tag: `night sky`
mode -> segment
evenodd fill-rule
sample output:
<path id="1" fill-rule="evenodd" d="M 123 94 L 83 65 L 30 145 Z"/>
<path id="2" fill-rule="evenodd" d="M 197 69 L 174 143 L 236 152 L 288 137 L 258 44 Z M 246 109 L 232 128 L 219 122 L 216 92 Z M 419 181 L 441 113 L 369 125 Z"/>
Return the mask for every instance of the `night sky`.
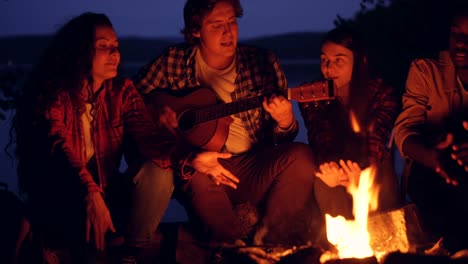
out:
<path id="1" fill-rule="evenodd" d="M 183 7 L 185 0 L 51 0 L 0 0 L 0 36 L 5 36 L 31 34 L 50 34 L 54 32 L 65 22 L 72 17 L 86 11 L 106 13 L 111 19 L 118 34 L 123 36 L 168 37 L 179 36 L 179 32 L 183 25 Z M 239 20 L 240 28 L 240 38 L 247 38 L 287 32 L 326 31 L 333 28 L 333 21 L 338 14 L 346 18 L 352 17 L 359 8 L 360 0 L 241 0 L 244 10 L 244 17 Z"/>

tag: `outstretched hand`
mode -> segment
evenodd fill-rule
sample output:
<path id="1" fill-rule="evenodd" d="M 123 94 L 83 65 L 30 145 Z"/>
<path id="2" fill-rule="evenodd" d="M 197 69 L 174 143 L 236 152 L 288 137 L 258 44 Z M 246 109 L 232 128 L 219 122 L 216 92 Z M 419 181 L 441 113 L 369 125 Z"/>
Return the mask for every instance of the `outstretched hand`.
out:
<path id="1" fill-rule="evenodd" d="M 195 170 L 199 172 L 207 175 L 218 185 L 223 184 L 231 187 L 235 189 L 237 188 L 237 183 L 239 183 L 239 179 L 221 165 L 218 160 L 219 158 L 226 159 L 230 158 L 233 155 L 229 153 L 209 152 L 201 152 L 195 156 L 195 158 L 191 161 L 191 165 Z"/>
<path id="2" fill-rule="evenodd" d="M 158 123 L 163 126 L 174 135 L 177 134 L 176 129 L 177 127 L 178 129 L 178 122 L 176 113 L 169 107 L 168 106 L 164 106 L 163 108 L 159 110 L 159 118 Z"/>
<path id="3" fill-rule="evenodd" d="M 456 186 L 459 184 L 457 180 L 449 176 L 448 172 L 445 170 L 443 164 L 439 161 L 436 166 L 435 168 L 435 172 L 439 174 L 445 181 L 448 184 Z M 449 133 L 450 134 L 447 134 L 444 140 L 436 145 L 436 150 L 440 152 L 439 153 L 448 148 L 453 144 L 454 138 L 453 134 Z M 452 157 L 453 159 L 453 155 L 452 153 Z"/>
<path id="4" fill-rule="evenodd" d="M 452 151 L 453 151 L 451 155 L 452 159 L 456 160 L 458 164 L 464 168 L 464 170 L 468 172 L 468 142 L 461 142 L 452 146 Z M 463 127 L 467 132 L 468 130 L 468 121 L 463 121 L 462 123 Z"/>
<path id="5" fill-rule="evenodd" d="M 86 203 L 86 242 L 90 242 L 92 235 L 92 239 L 97 250 L 105 250 L 105 235 L 107 231 L 116 232 L 108 209 L 101 194 L 98 192 L 92 192 L 87 195 L 85 199 Z"/>
<path id="6" fill-rule="evenodd" d="M 263 102 L 263 107 L 271 116 L 277 123 L 279 127 L 284 128 L 289 128 L 294 121 L 294 116 L 291 102 L 282 96 L 278 96 L 272 95 L 269 99 L 265 98 Z"/>
<path id="7" fill-rule="evenodd" d="M 316 173 L 317 178 L 318 177 L 326 184 L 330 187 L 335 187 L 341 185 L 347 187 L 351 182 L 356 184 L 359 182 L 359 178 L 361 173 L 361 169 L 358 164 L 349 160 L 347 161 L 340 160 L 339 164 L 335 162 L 330 162 L 324 163 L 319 166 L 320 171 Z"/>
<path id="8" fill-rule="evenodd" d="M 316 176 L 322 180 L 327 186 L 331 187 L 335 187 L 342 184 L 345 179 L 343 178 L 343 174 L 340 170 L 339 165 L 335 162 L 328 162 L 321 164 L 319 167 L 319 172 L 316 173 Z"/>
<path id="9" fill-rule="evenodd" d="M 339 161 L 339 162 L 343 171 L 345 175 L 344 186 L 349 186 L 347 185 L 352 184 L 356 186 L 359 184 L 359 181 L 362 170 L 358 164 L 358 163 L 347 160 L 346 162 L 342 160 Z"/>

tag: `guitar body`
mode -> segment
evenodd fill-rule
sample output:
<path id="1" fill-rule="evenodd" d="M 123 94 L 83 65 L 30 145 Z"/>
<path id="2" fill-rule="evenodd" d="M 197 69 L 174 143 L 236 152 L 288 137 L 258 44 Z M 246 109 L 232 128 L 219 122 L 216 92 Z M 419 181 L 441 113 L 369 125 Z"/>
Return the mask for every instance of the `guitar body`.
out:
<path id="1" fill-rule="evenodd" d="M 159 122 L 158 112 L 165 106 L 170 107 L 177 115 L 179 131 L 183 138 L 190 144 L 194 146 L 213 151 L 219 151 L 224 145 L 227 139 L 229 132 L 229 127 L 233 120 L 230 116 L 237 113 L 257 108 L 262 106 L 264 95 L 258 95 L 228 103 L 218 103 L 216 95 L 212 90 L 205 88 L 198 88 L 189 91 L 188 90 L 163 92 L 155 91 L 148 96 L 146 102 L 152 114 L 155 121 Z M 286 97 L 290 100 L 296 100 L 300 102 L 309 102 L 323 100 L 328 100 L 334 98 L 334 88 L 332 80 L 324 80 L 302 85 L 295 88 L 288 88 Z M 185 93 L 176 95 L 170 93 Z"/>
<path id="2" fill-rule="evenodd" d="M 213 151 L 219 151 L 224 145 L 227 139 L 229 131 L 229 127 L 233 120 L 229 116 L 209 121 L 192 126 L 189 124 L 182 118 L 187 111 L 196 109 L 200 109 L 217 104 L 217 98 L 213 91 L 205 88 L 200 88 L 187 95 L 182 97 L 174 96 L 164 92 L 155 92 L 146 103 L 150 105 L 150 109 L 158 109 L 166 105 L 176 112 L 179 123 L 179 127 L 183 128 L 188 127 L 185 129 L 179 129 L 182 135 L 188 143 L 194 146 Z M 153 112 L 153 116 L 158 114 Z"/>

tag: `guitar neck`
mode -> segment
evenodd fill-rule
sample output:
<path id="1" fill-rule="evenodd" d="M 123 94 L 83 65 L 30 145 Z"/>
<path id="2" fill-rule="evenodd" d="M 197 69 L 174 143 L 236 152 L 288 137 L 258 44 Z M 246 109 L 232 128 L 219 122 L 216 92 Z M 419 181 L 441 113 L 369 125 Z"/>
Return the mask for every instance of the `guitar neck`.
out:
<path id="1" fill-rule="evenodd" d="M 179 127 L 192 127 L 199 124 L 235 114 L 260 107 L 262 106 L 264 95 L 256 96 L 228 103 L 212 105 L 199 109 L 194 109 L 184 112 L 179 118 Z M 322 81 L 314 82 L 298 86 L 294 88 L 288 88 L 285 96 L 290 100 L 295 100 L 299 102 L 309 102 L 333 99 L 334 97 L 334 88 L 332 80 Z"/>

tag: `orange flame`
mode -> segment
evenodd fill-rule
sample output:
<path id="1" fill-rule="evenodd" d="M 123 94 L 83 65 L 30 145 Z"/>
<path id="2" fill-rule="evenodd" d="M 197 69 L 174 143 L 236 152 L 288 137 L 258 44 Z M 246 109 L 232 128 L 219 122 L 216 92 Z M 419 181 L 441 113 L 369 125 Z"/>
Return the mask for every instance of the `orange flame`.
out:
<path id="1" fill-rule="evenodd" d="M 328 241 L 337 247 L 339 258 L 365 258 L 375 255 L 370 246 L 369 237 L 369 233 L 367 227 L 368 211 L 377 209 L 378 203 L 377 195 L 379 188 L 373 187 L 373 183 L 375 175 L 375 167 L 369 167 L 362 171 L 359 179 L 359 183 L 351 182 L 347 189 L 353 198 L 353 210 L 354 220 L 347 220 L 342 216 L 333 217 L 327 214 L 326 217 L 326 228 Z"/>
<path id="2" fill-rule="evenodd" d="M 357 118 L 354 112 L 352 111 L 350 111 L 350 117 L 351 125 L 353 132 L 358 133 L 360 133 L 361 129 Z"/>

